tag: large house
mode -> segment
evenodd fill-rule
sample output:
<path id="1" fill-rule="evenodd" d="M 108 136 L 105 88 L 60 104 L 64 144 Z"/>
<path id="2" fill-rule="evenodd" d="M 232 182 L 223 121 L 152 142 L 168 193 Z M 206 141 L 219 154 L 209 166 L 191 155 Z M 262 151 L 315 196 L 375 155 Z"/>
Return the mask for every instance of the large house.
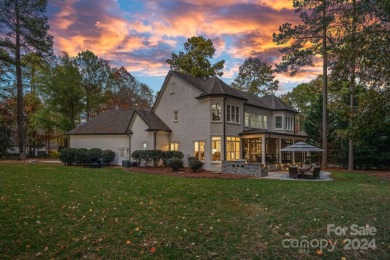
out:
<path id="1" fill-rule="evenodd" d="M 194 156 L 204 162 L 204 168 L 213 171 L 221 171 L 222 161 L 245 160 L 249 162 L 270 163 L 277 163 L 298 162 L 302 160 L 301 156 L 288 152 L 281 152 L 280 149 L 306 138 L 305 134 L 295 132 L 294 121 L 297 111 L 272 94 L 261 97 L 232 88 L 217 77 L 206 79 L 198 79 L 178 72 L 170 71 L 166 77 L 157 99 L 150 111 L 124 111 L 112 110 L 102 114 L 70 132 L 71 140 L 71 147 L 80 147 L 109 149 L 108 146 L 100 147 L 104 143 L 110 144 L 110 148 L 117 153 L 116 163 L 120 164 L 121 160 L 128 159 L 132 151 L 146 149 L 179 150 L 184 153 L 185 157 Z M 121 125 L 116 133 L 105 133 L 109 127 L 113 128 L 117 124 Z M 92 126 L 100 130 L 93 133 L 82 130 Z M 121 139 L 114 142 L 113 135 L 120 135 Z M 110 117 L 110 123 L 104 123 Z"/>

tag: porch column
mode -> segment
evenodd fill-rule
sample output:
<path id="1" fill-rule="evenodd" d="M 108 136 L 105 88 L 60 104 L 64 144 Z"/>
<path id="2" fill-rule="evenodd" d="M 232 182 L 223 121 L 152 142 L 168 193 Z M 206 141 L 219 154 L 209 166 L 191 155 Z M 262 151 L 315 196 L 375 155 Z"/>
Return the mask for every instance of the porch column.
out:
<path id="1" fill-rule="evenodd" d="M 279 150 L 281 150 L 281 138 L 278 138 L 278 151 L 279 149 L 278 156 L 278 163 L 281 163 L 282 162 L 281 157 L 281 153 L 283 153 Z"/>
<path id="2" fill-rule="evenodd" d="M 295 152 L 292 152 L 292 163 L 295 164 Z M 295 144 L 295 139 L 293 139 L 292 144 Z"/>
<path id="3" fill-rule="evenodd" d="M 262 137 L 262 164 L 265 164 L 266 162 L 266 138 L 264 134 Z"/>

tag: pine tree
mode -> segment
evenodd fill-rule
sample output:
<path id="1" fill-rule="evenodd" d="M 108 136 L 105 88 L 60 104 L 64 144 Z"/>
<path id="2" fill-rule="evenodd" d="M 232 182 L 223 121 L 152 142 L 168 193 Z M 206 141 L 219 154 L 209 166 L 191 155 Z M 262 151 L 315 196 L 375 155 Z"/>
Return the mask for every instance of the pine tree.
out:
<path id="1" fill-rule="evenodd" d="M 34 53 L 40 57 L 51 54 L 53 42 L 52 38 L 48 33 L 49 27 L 46 16 L 44 14 L 46 10 L 47 1 L 41 0 L 1 0 L 0 5 L 0 59 L 14 66 L 17 90 L 17 110 L 18 142 L 21 159 L 26 159 L 25 146 L 25 134 L 23 108 L 24 110 L 23 99 L 22 64 L 22 60 L 23 56 L 30 53 Z"/>

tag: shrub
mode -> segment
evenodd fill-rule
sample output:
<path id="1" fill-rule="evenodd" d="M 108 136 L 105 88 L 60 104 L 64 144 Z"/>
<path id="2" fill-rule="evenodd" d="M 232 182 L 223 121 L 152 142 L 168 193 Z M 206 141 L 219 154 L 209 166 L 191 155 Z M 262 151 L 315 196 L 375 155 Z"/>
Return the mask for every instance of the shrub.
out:
<path id="1" fill-rule="evenodd" d="M 203 165 L 203 161 L 202 163 L 198 158 L 194 157 L 189 157 L 188 160 L 188 165 L 191 170 L 195 172 L 196 172 L 202 169 Z"/>
<path id="2" fill-rule="evenodd" d="M 75 162 L 75 155 L 76 149 L 74 148 L 63 148 L 65 149 L 61 149 L 59 155 L 59 159 L 66 165 L 73 165 L 71 164 Z"/>
<path id="3" fill-rule="evenodd" d="M 165 154 L 160 150 L 137 150 L 133 152 L 131 156 L 134 160 L 139 161 L 146 161 L 147 165 L 149 165 L 150 160 L 153 160 L 156 165 L 160 159 L 163 159 Z"/>
<path id="4" fill-rule="evenodd" d="M 184 155 L 183 152 L 179 151 L 168 151 L 164 152 L 164 154 L 163 161 L 165 166 L 168 166 L 167 163 L 168 160 L 172 158 L 176 158 L 183 159 Z"/>
<path id="5" fill-rule="evenodd" d="M 50 151 L 49 156 L 51 158 L 55 159 L 59 158 L 59 152 L 54 150 L 55 151 Z"/>
<path id="6" fill-rule="evenodd" d="M 88 164 L 88 159 L 87 155 L 88 149 L 84 148 L 80 148 L 76 150 L 75 155 L 75 160 L 77 164 L 82 165 Z"/>
<path id="7" fill-rule="evenodd" d="M 167 166 L 171 167 L 173 171 L 176 171 L 180 169 L 181 168 L 183 168 L 183 163 L 182 159 L 174 157 L 167 160 Z"/>
<path id="8" fill-rule="evenodd" d="M 102 154 L 102 150 L 99 148 L 92 148 L 88 150 L 86 154 L 87 155 L 88 163 L 92 164 L 97 163 L 101 164 L 100 163 L 100 162 Z"/>
<path id="9" fill-rule="evenodd" d="M 115 156 L 115 152 L 114 152 L 111 150 L 104 150 L 102 153 L 102 160 L 105 165 L 108 165 L 114 160 Z"/>

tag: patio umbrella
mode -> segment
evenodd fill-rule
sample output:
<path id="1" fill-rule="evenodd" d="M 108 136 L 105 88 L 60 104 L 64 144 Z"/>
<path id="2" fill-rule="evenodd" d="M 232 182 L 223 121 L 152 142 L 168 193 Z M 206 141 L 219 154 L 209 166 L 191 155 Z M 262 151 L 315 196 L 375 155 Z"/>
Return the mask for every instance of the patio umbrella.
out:
<path id="1" fill-rule="evenodd" d="M 324 150 L 312 145 L 303 142 L 299 142 L 284 148 L 279 151 L 288 152 L 323 152 Z"/>

